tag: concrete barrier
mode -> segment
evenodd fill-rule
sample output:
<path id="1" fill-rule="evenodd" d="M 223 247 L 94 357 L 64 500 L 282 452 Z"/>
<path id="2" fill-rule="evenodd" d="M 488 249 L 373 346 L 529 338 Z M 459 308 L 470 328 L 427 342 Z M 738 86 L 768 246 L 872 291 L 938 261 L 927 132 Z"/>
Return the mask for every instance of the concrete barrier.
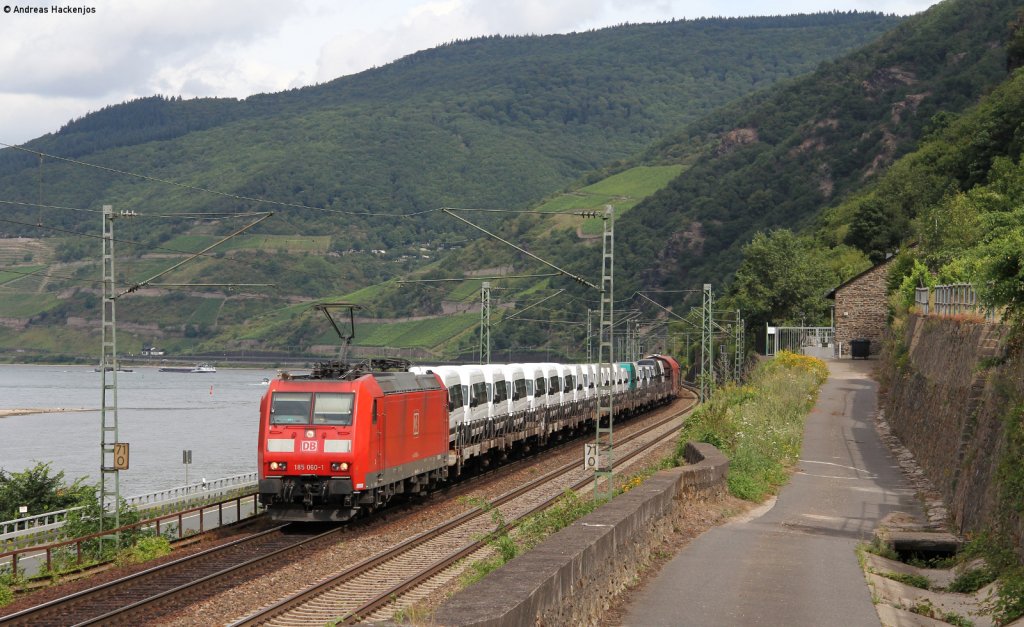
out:
<path id="1" fill-rule="evenodd" d="M 671 531 L 684 501 L 718 499 L 725 495 L 728 459 L 710 444 L 687 443 L 685 454 L 688 465 L 658 472 L 642 484 L 550 537 L 528 553 L 520 556 L 475 584 L 455 594 L 436 611 L 433 621 L 439 625 L 515 626 L 535 624 L 552 625 L 595 624 L 613 599 L 635 576 L 641 567 L 650 560 L 650 547 Z"/>

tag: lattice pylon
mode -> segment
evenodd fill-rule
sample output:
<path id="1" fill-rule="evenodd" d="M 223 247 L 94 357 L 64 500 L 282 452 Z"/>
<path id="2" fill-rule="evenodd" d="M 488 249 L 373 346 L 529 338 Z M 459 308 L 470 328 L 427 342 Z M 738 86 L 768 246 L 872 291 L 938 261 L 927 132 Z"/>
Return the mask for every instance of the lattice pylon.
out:
<path id="1" fill-rule="evenodd" d="M 595 472 L 594 497 L 598 499 L 612 498 L 615 490 L 613 469 L 614 459 L 614 415 L 613 392 L 614 362 L 613 337 L 614 257 L 614 207 L 606 204 L 603 220 L 602 273 L 601 282 L 599 342 L 598 358 L 599 370 L 604 371 L 599 375 L 598 388 L 598 418 L 596 422 L 596 443 L 598 452 L 597 465 Z"/>

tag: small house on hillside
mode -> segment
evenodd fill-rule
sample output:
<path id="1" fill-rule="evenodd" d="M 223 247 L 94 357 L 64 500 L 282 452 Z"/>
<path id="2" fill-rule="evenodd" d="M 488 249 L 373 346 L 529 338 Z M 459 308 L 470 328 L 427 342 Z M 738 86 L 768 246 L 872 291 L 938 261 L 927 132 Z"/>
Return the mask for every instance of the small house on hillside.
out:
<path id="1" fill-rule="evenodd" d="M 870 340 L 870 353 L 875 354 L 880 351 L 888 314 L 887 281 L 893 256 L 845 282 L 828 293 L 826 297 L 835 300 L 834 337 L 841 352 L 840 357 L 850 356 L 850 341 L 860 339 Z"/>

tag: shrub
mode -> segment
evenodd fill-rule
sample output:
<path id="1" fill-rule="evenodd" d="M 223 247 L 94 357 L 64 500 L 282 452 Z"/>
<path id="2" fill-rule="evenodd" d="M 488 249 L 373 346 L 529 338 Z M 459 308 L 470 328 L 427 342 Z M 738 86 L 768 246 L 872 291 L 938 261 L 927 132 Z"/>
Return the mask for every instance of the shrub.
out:
<path id="1" fill-rule="evenodd" d="M 965 593 L 973 593 L 995 580 L 996 574 L 989 568 L 985 567 L 971 570 L 961 573 L 950 583 L 949 588 L 950 592 Z"/>
<path id="2" fill-rule="evenodd" d="M 119 565 L 133 564 L 142 563 L 169 554 L 171 550 L 170 542 L 164 536 L 150 536 L 140 538 L 131 546 L 119 552 L 114 561 Z"/>

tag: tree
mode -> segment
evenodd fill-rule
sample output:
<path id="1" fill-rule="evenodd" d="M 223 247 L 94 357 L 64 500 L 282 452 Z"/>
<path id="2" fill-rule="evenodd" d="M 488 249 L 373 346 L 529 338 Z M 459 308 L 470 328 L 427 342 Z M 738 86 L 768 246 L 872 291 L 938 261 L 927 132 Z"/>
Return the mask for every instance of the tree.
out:
<path id="1" fill-rule="evenodd" d="M 96 500 L 96 486 L 85 484 L 87 477 L 80 477 L 69 485 L 66 484 L 63 470 L 51 475 L 50 463 L 38 462 L 35 466 L 21 472 L 10 473 L 0 468 L 0 520 L 10 520 L 22 516 L 19 511 L 20 506 L 27 506 L 29 514 L 38 514 L 87 504 Z"/>
<path id="2" fill-rule="evenodd" d="M 854 215 L 846 239 L 846 243 L 854 246 L 865 252 L 874 263 L 878 263 L 885 259 L 886 254 L 898 248 L 901 240 L 909 228 L 909 220 L 899 209 L 880 201 L 872 196 L 861 202 Z"/>
<path id="3" fill-rule="evenodd" d="M 827 249 L 820 247 L 810 238 L 797 236 L 787 229 L 778 229 L 767 233 L 759 232 L 743 249 L 743 258 L 730 291 L 730 298 L 735 307 L 740 308 L 749 328 L 771 323 L 802 322 L 806 324 L 816 324 L 827 320 L 828 305 L 824 296 L 839 280 L 828 264 Z"/>

